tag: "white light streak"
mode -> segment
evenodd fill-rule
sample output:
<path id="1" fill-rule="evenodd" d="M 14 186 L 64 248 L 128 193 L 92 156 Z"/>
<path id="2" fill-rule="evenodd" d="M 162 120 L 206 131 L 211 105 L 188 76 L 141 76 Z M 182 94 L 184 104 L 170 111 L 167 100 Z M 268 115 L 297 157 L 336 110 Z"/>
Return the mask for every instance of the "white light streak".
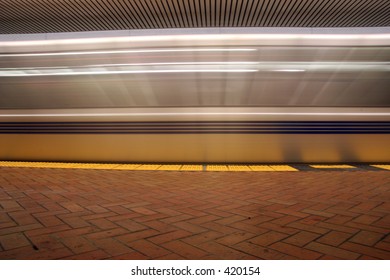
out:
<path id="1" fill-rule="evenodd" d="M 148 63 L 140 63 L 120 64 L 105 64 L 87 65 L 84 67 L 106 67 L 137 66 L 158 66 L 163 65 L 161 66 L 170 65 L 242 65 L 256 65 L 260 64 L 260 62 L 248 61 L 236 61 L 222 62 L 224 61 L 218 62 L 220 61 L 209 62 L 205 61 L 207 62 L 178 62 Z"/>
<path id="2" fill-rule="evenodd" d="M 304 72 L 307 70 L 301 69 L 278 69 L 276 70 L 272 70 L 270 71 L 279 72 Z"/>
<path id="3" fill-rule="evenodd" d="M 258 41 L 260 46 L 261 45 L 268 42 L 261 42 L 264 41 L 279 41 L 281 42 L 286 40 L 296 42 L 304 40 L 310 41 L 315 40 L 325 41 L 332 40 L 346 44 L 351 41 L 389 40 L 390 40 L 390 34 L 385 33 L 379 34 L 304 34 L 199 34 L 179 35 L 129 36 L 106 37 L 84 38 L 62 39 L 35 40 L 25 41 L 11 41 L 1 42 L 0 46 L 10 47 L 17 46 L 37 46 L 60 45 L 93 44 L 116 43 L 140 43 L 144 42 L 148 43 L 155 42 L 157 43 L 170 42 L 178 43 L 176 42 L 189 41 L 196 42 L 209 41 L 226 44 L 230 41 L 235 41 L 250 40 Z"/>
<path id="4" fill-rule="evenodd" d="M 386 62 L 358 62 L 360 61 L 346 62 L 337 61 L 329 62 L 289 62 L 279 61 L 267 62 L 245 61 L 225 61 L 219 62 L 215 61 L 211 62 L 170 62 L 115 64 L 102 64 L 74 66 L 42 67 L 20 68 L 0 68 L 0 77 L 28 77 L 51 76 L 66 76 L 89 75 L 135 74 L 174 73 L 181 73 L 208 72 L 212 73 L 235 72 L 258 72 L 262 71 L 281 72 L 334 72 L 351 72 L 390 71 L 390 63 Z"/>
<path id="5" fill-rule="evenodd" d="M 123 50 L 97 51 L 88 51 L 66 52 L 57 52 L 35 53 L 30 53 L 8 54 L 0 54 L 0 57 L 25 57 L 56 56 L 60 56 L 83 55 L 92 55 L 113 54 L 117 54 L 140 53 L 158 53 L 181 52 L 244 52 L 255 51 L 258 49 L 252 48 L 172 48 L 168 49 L 145 49 Z"/>
<path id="6" fill-rule="evenodd" d="M 0 73 L 0 77 L 27 77 L 50 76 L 69 76 L 90 75 L 101 75 L 124 74 L 142 74 L 165 73 L 193 73 L 197 72 L 212 73 L 218 73 L 231 72 L 235 73 L 246 72 L 256 72 L 259 70 L 253 69 L 173 69 L 171 70 L 134 70 L 126 71 L 128 70 L 118 71 L 98 71 L 76 72 L 63 72 L 41 73 L 14 73 L 4 74 Z"/>
<path id="7" fill-rule="evenodd" d="M 358 113 L 346 112 L 335 113 L 329 112 L 314 112 L 310 113 L 306 112 L 189 112 L 175 113 L 170 113 L 92 113 L 76 114 L 72 113 L 66 114 L 0 114 L 0 118 L 3 117 L 112 117 L 141 116 L 149 116 L 153 117 L 158 116 L 390 116 L 390 113 L 366 113 L 362 112 Z"/>

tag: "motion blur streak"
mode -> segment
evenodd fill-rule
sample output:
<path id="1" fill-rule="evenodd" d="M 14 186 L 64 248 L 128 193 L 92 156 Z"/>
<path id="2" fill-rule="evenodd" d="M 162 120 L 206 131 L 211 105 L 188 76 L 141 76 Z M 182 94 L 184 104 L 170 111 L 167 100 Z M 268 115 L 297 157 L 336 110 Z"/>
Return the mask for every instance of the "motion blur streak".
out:
<path id="1" fill-rule="evenodd" d="M 216 34 L 196 35 L 139 36 L 0 42 L 0 160 L 17 160 L 93 162 L 222 162 L 226 163 L 263 162 L 390 162 L 390 122 L 390 34 Z"/>
<path id="2" fill-rule="evenodd" d="M 222 52 L 226 51 L 233 52 L 237 52 L 256 51 L 256 49 L 242 48 L 201 48 L 197 49 L 191 48 L 177 48 L 173 49 L 158 49 L 124 50 L 99 51 L 70 52 L 63 52 L 41 53 L 33 53 L 11 54 L 0 54 L 0 57 L 23 57 L 46 56 L 62 56 L 83 55 L 92 55 L 109 54 L 146 53 L 152 53 L 187 52 Z"/>
<path id="3" fill-rule="evenodd" d="M 390 40 L 390 34 L 211 34 L 194 35 L 174 35 L 152 36 L 125 36 L 117 37 L 95 38 L 61 39 L 51 39 L 31 41 L 13 41 L 3 42 L 2 45 L 6 47 L 31 46 L 43 46 L 45 45 L 52 46 L 82 44 L 93 44 L 91 45 L 102 44 L 134 43 L 151 44 L 155 43 L 161 45 L 167 42 L 171 45 L 173 41 L 176 45 L 183 41 L 188 41 L 195 45 L 203 44 L 208 46 L 212 42 L 218 42 L 219 45 L 226 45 L 232 42 L 236 44 L 240 41 L 252 41 L 252 44 L 260 45 L 261 44 L 266 45 L 268 41 L 279 44 L 286 45 L 287 41 L 291 43 L 304 45 L 309 44 L 313 45 L 316 40 L 322 43 L 328 41 L 327 44 L 336 45 L 346 45 L 357 42 L 363 45 L 387 45 L 387 40 Z"/>
<path id="4" fill-rule="evenodd" d="M 38 113 L 30 114 L 0 114 L 0 118 L 3 117 L 88 117 L 111 116 L 153 116 L 178 116 L 176 117 L 185 116 L 380 116 L 384 116 L 382 117 L 390 116 L 390 112 L 388 113 L 349 113 L 321 112 L 314 112 L 310 113 L 306 112 L 253 112 L 249 113 L 243 112 L 194 112 L 168 113 L 154 113 L 151 112 L 147 113 L 105 113 L 91 114 L 87 113 L 73 114 L 72 113 L 64 114 L 56 113 L 58 114 L 42 114 Z"/>
<path id="5" fill-rule="evenodd" d="M 231 62 L 192 62 L 170 63 L 122 64 L 94 65 L 89 65 L 74 67 L 63 67 L 59 68 L 51 67 L 11 68 L 0 68 L 0 77 L 44 76 L 73 75 L 93 75 L 116 74 L 164 73 L 180 73 L 203 72 L 251 72 L 264 71 L 287 72 L 322 71 L 360 71 L 390 71 L 390 64 L 386 63 L 348 62 L 343 63 L 339 62 L 314 62 L 310 63 L 290 62 L 289 63 L 276 61 L 271 63 L 247 62 L 239 62 L 233 61 Z"/>

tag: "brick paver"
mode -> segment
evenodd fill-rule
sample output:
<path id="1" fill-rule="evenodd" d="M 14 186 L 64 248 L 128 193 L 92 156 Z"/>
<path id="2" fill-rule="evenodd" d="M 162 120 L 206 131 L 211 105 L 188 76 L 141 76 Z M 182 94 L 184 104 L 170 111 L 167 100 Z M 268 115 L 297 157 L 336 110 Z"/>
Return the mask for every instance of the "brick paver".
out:
<path id="1" fill-rule="evenodd" d="M 390 259 L 390 172 L 375 170 L 296 172 L 193 172 L 71 169 L 59 169 L 0 167 L 0 259 Z"/>

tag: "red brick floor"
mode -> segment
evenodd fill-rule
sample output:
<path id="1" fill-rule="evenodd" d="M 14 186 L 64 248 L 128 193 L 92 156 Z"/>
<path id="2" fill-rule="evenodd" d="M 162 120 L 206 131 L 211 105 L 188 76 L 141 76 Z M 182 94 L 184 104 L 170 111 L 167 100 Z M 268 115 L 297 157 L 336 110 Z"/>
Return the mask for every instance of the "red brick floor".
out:
<path id="1" fill-rule="evenodd" d="M 156 171 L 122 171 L 67 169 L 3 168 L 0 172 L 0 259 L 390 259 L 390 171 L 380 171 L 260 172 L 190 172 Z"/>

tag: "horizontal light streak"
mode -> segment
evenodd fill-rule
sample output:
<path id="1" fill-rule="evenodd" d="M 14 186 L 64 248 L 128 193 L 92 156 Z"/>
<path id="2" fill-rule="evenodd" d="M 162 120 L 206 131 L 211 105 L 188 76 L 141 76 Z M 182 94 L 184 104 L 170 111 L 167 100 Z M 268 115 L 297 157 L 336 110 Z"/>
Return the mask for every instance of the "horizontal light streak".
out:
<path id="1" fill-rule="evenodd" d="M 366 113 L 362 112 L 358 113 L 348 112 L 341 113 L 323 112 L 259 112 L 183 112 L 179 113 L 170 112 L 166 113 L 94 113 L 76 114 L 72 113 L 66 114 L 0 114 L 0 118 L 3 117 L 101 117 L 99 116 L 105 117 L 116 116 L 114 117 L 129 116 L 390 116 L 390 112 L 388 113 Z"/>
<path id="2" fill-rule="evenodd" d="M 124 74 L 142 74 L 165 73 L 193 73 L 197 72 L 214 73 L 234 72 L 238 73 L 243 72 L 256 72 L 259 70 L 253 69 L 182 69 L 174 69 L 172 70 L 134 70 L 126 71 L 128 70 L 120 71 L 99 71 L 77 72 L 72 72 L 50 73 L 24 73 L 4 74 L 0 73 L 0 77 L 26 77 L 33 76 L 31 77 L 38 76 L 68 76 L 91 75 L 101 75 Z"/>
<path id="3" fill-rule="evenodd" d="M 94 75 L 133 74 L 173 73 L 177 73 L 208 72 L 212 73 L 235 72 L 256 72 L 261 71 L 284 72 L 303 72 L 307 71 L 314 72 L 323 72 L 354 71 L 358 72 L 369 71 L 390 71 L 390 64 L 387 62 L 300 62 L 266 62 L 244 61 L 233 61 L 229 62 L 177 62 L 155 63 L 112 64 L 89 65 L 68 67 L 42 67 L 20 68 L 0 68 L 0 77 L 59 76 Z"/>
<path id="4" fill-rule="evenodd" d="M 60 56 L 83 55 L 91 55 L 112 54 L 116 54 L 139 53 L 156 53 L 179 52 L 242 52 L 255 51 L 258 49 L 252 48 L 176 48 L 170 49 L 145 49 L 123 50 L 97 51 L 88 51 L 66 52 L 57 52 L 35 53 L 30 53 L 8 54 L 0 54 L 0 57 L 20 57 L 53 56 Z"/>
<path id="5" fill-rule="evenodd" d="M 278 69 L 276 70 L 272 70 L 270 71 L 279 72 L 304 72 L 307 70 L 303 69 Z"/>
<path id="6" fill-rule="evenodd" d="M 50 39 L 18 41 L 9 41 L 1 42 L 0 46 L 10 47 L 15 46 L 43 46 L 58 45 L 93 44 L 116 43 L 140 43 L 144 42 L 148 43 L 153 42 L 157 42 L 161 43 L 166 42 L 170 42 L 177 43 L 189 41 L 198 42 L 216 42 L 219 44 L 223 43 L 225 44 L 231 41 L 241 41 L 245 40 L 250 41 L 258 41 L 259 45 L 267 44 L 267 41 L 279 41 L 285 45 L 305 43 L 301 41 L 308 41 L 307 43 L 315 44 L 317 42 L 309 42 L 313 40 L 318 40 L 322 42 L 329 40 L 333 40 L 337 43 L 348 44 L 348 42 L 358 42 L 374 40 L 390 40 L 390 34 L 386 33 L 376 34 L 371 34 L 367 33 L 363 34 L 312 34 L 308 33 L 302 34 L 282 34 L 274 33 L 272 34 L 188 34 L 166 35 L 156 35 L 152 36 L 148 35 L 134 36 L 116 36 L 111 37 L 107 36 L 95 35 L 98 37 L 86 38 Z M 281 42 L 286 40 L 291 42 Z"/>
<path id="7" fill-rule="evenodd" d="M 213 73 L 236 72 L 255 72 L 259 70 L 252 66 L 258 64 L 255 62 L 204 62 L 188 62 L 182 63 L 142 63 L 131 64 L 91 65 L 71 67 L 47 68 L 43 67 L 29 68 L 0 68 L 0 77 L 7 77 L 52 76 L 64 76 L 87 75 L 101 75 L 124 74 L 142 74 L 165 73 L 191 73 L 198 72 Z"/>
<path id="8" fill-rule="evenodd" d="M 256 65 L 260 64 L 260 62 L 250 61 L 230 61 L 226 62 L 222 61 L 221 62 L 217 61 L 211 62 L 206 61 L 204 62 L 165 62 L 159 63 L 161 62 L 155 63 L 138 63 L 116 64 L 99 64 L 87 65 L 84 67 L 111 67 L 132 66 L 156 66 L 175 65 L 238 65 Z"/>

